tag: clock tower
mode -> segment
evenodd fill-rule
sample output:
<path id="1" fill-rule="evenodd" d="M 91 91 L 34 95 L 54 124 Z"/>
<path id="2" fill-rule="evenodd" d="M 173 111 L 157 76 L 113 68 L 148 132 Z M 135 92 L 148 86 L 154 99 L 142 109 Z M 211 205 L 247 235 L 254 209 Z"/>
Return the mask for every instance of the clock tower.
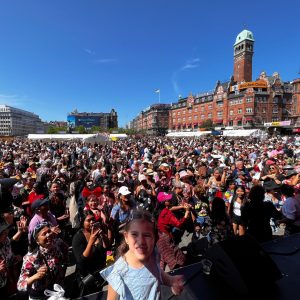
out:
<path id="1" fill-rule="evenodd" d="M 252 59 L 254 51 L 253 52 L 254 40 L 253 33 L 247 30 L 243 30 L 237 37 L 234 46 L 234 81 L 239 82 L 237 83 L 244 82 L 248 82 L 252 81 Z"/>

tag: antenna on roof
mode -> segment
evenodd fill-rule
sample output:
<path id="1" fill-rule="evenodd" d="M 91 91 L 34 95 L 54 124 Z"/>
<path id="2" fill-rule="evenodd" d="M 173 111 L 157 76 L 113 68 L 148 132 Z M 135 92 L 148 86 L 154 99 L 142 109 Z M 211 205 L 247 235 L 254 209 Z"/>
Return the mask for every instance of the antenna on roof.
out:
<path id="1" fill-rule="evenodd" d="M 247 28 L 246 23 L 243 24 L 245 31 Z"/>

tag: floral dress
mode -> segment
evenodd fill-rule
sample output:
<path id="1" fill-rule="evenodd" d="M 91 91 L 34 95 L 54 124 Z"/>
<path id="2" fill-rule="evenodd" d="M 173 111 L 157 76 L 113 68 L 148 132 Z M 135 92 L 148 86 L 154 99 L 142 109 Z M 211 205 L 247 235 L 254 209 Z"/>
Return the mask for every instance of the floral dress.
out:
<path id="1" fill-rule="evenodd" d="M 37 251 L 33 252 L 29 252 L 24 256 L 23 263 L 20 276 L 17 285 L 18 291 L 28 291 L 31 298 L 38 299 L 43 299 L 45 289 L 52 289 L 52 285 L 55 283 L 62 285 L 65 275 L 68 251 L 68 247 L 61 239 L 57 238 L 53 243 L 52 247 L 48 249 L 41 247 L 39 247 Z M 41 267 L 46 265 L 48 267 L 49 271 L 46 276 L 42 279 L 36 281 L 29 287 L 27 283 L 27 279 L 37 273 L 37 270 Z"/>
<path id="2" fill-rule="evenodd" d="M 0 261 L 5 261 L 6 265 L 9 268 L 11 266 L 13 259 L 13 254 L 11 248 L 11 244 L 9 239 L 8 237 L 2 245 L 0 245 Z M 0 272 L 0 288 L 4 287 L 6 285 L 8 276 L 7 272 Z"/>

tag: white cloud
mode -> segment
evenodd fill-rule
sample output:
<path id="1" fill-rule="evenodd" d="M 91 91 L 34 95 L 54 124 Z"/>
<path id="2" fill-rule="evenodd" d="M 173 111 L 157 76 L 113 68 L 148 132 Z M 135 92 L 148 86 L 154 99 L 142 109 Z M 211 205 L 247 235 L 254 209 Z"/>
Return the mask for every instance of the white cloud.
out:
<path id="1" fill-rule="evenodd" d="M 117 60 L 116 58 L 102 58 L 104 59 L 99 59 L 95 60 L 95 63 L 102 64 L 114 63 L 118 61 Z"/>
<path id="2" fill-rule="evenodd" d="M 92 50 L 87 48 L 82 49 L 88 54 L 91 55 L 95 55 L 95 51 Z"/>
<path id="3" fill-rule="evenodd" d="M 195 68 L 199 67 L 199 65 L 200 59 L 198 58 L 193 58 L 195 59 L 188 60 L 185 65 L 181 68 L 183 70 Z"/>
<path id="4" fill-rule="evenodd" d="M 177 95 L 181 94 L 180 85 L 179 87 L 178 80 L 179 76 L 181 72 L 192 69 L 198 68 L 200 65 L 200 58 L 194 58 L 186 61 L 186 63 L 180 68 L 174 72 L 173 71 L 172 78 L 171 77 L 173 88 L 174 90 Z"/>
<path id="5" fill-rule="evenodd" d="M 29 102 L 26 99 L 26 97 L 21 97 L 17 95 L 11 94 L 13 95 L 7 94 L 0 94 L 0 104 L 5 104 L 11 106 L 21 107 L 25 106 L 26 102 Z"/>

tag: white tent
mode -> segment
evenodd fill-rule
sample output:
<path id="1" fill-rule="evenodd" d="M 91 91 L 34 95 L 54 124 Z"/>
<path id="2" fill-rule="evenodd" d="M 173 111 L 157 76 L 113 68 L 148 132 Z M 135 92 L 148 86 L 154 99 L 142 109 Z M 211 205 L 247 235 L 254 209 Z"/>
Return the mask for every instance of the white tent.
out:
<path id="1" fill-rule="evenodd" d="M 194 131 L 190 131 L 188 132 L 171 132 L 166 135 L 168 137 L 198 137 L 210 134 L 212 132 L 210 131 L 200 131 L 192 132 Z"/>
<path id="2" fill-rule="evenodd" d="M 241 129 L 239 130 L 224 130 L 223 132 L 223 136 L 234 137 L 250 137 L 259 136 L 259 130 L 257 129 Z"/>
<path id="3" fill-rule="evenodd" d="M 94 143 L 98 144 L 102 144 L 102 145 L 104 144 L 111 143 L 111 142 L 108 137 L 109 136 L 105 136 L 100 134 L 98 134 L 88 137 L 84 138 L 83 141 L 84 143 L 89 144 L 87 143 L 96 144 Z"/>
<path id="4" fill-rule="evenodd" d="M 109 138 L 112 140 L 123 139 L 128 137 L 127 134 L 119 134 L 115 133 L 117 134 L 110 134 Z"/>
<path id="5" fill-rule="evenodd" d="M 107 136 L 99 134 L 29 134 L 27 139 L 34 140 L 64 140 L 68 141 L 75 140 L 80 140 L 86 143 L 93 143 L 104 144 L 107 142 L 109 142 L 109 138 Z"/>

